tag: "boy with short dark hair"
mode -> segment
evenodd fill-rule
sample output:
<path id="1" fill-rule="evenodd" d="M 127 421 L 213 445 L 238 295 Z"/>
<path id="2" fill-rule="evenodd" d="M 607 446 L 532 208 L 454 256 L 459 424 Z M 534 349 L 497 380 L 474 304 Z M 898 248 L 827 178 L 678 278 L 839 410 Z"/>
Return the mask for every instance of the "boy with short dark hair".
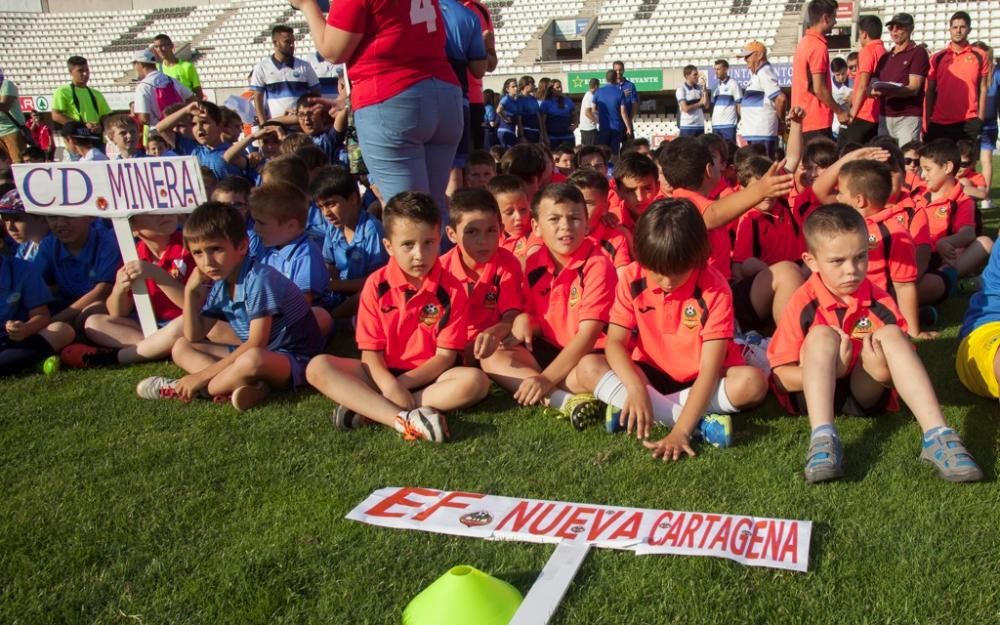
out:
<path id="1" fill-rule="evenodd" d="M 152 157 L 156 157 L 177 156 L 177 154 L 162 136 L 154 132 L 149 135 L 145 142 L 145 155 Z"/>
<path id="2" fill-rule="evenodd" d="M 443 268 L 465 286 L 470 298 L 468 320 L 468 338 L 463 355 L 465 364 L 471 365 L 491 356 L 510 335 L 513 322 L 522 309 L 522 295 L 521 290 L 523 278 L 521 264 L 512 253 L 499 247 L 500 221 L 499 208 L 493 197 L 486 189 L 457 189 L 449 201 L 449 224 L 446 228 L 447 236 L 457 245 L 440 258 Z"/>
<path id="3" fill-rule="evenodd" d="M 302 132 L 311 138 L 314 145 L 322 151 L 328 164 L 338 162 L 340 151 L 343 147 L 348 125 L 348 115 L 346 107 L 342 107 L 338 110 L 334 109 L 335 102 L 308 94 L 300 97 L 296 107 L 296 114 L 299 126 Z"/>
<path id="4" fill-rule="evenodd" d="M 960 168 L 956 177 L 967 196 L 976 200 L 983 200 L 989 198 L 989 189 L 984 176 L 976 171 L 978 152 L 978 145 L 967 139 L 961 139 L 956 142 L 960 156 Z"/>
<path id="5" fill-rule="evenodd" d="M 529 253 L 529 238 L 531 234 L 531 203 L 526 186 L 521 178 L 507 174 L 500 174 L 491 179 L 486 188 L 493 196 L 498 203 L 503 230 L 501 234 L 501 247 L 510 251 L 523 263 Z"/>
<path id="6" fill-rule="evenodd" d="M 614 195 L 620 201 L 611 200 L 611 212 L 618 217 L 623 227 L 628 231 L 632 230 L 638 218 L 660 194 L 659 174 L 656 163 L 646 156 L 634 154 L 621 159 L 616 163 L 614 171 L 615 188 Z"/>
<path id="7" fill-rule="evenodd" d="M 870 415 L 894 408 L 897 391 L 914 414 L 923 431 L 923 448 L 919 459 L 933 464 L 942 478 L 951 481 L 978 481 L 984 476 L 956 433 L 947 427 L 931 382 L 906 333 L 906 323 L 891 297 L 866 278 L 868 259 L 867 227 L 859 212 L 845 204 L 830 204 L 815 211 L 804 224 L 808 250 L 802 257 L 814 274 L 795 294 L 767 350 L 780 403 L 793 414 L 807 413 L 812 431 L 804 474 L 810 484 L 843 477 L 841 441 L 833 425 L 834 414 Z"/>
<path id="8" fill-rule="evenodd" d="M 267 184 L 271 182 L 283 182 L 291 184 L 308 196 L 311 179 L 311 173 L 309 165 L 304 159 L 295 154 L 284 154 L 267 161 L 261 170 L 260 184 Z M 311 239 L 321 248 L 326 237 L 327 231 L 327 223 L 315 202 L 309 201 L 305 225 L 306 231 Z M 313 150 L 317 150 L 311 143 L 306 146 Z"/>
<path id="9" fill-rule="evenodd" d="M 609 154 L 601 146 L 592 145 L 581 147 L 574 156 L 573 165 L 574 170 L 585 168 L 593 169 L 606 176 L 608 175 Z"/>
<path id="10" fill-rule="evenodd" d="M 616 290 L 604 356 L 591 355 L 580 367 L 591 376 L 585 381 L 599 399 L 608 404 L 606 426 L 610 432 L 635 431 L 639 440 L 649 436 L 654 421 L 672 428 L 670 434 L 657 442 L 643 442 L 655 457 L 667 461 L 680 459 L 684 454 L 695 456 L 689 440 L 697 433 L 708 443 L 721 448 L 731 445 L 731 414 L 761 403 L 768 392 L 764 374 L 743 362 L 739 348 L 735 345 L 732 300 L 725 278 L 707 264 L 711 254 L 708 233 L 703 220 L 691 201 L 673 199 L 656 201 L 636 224 L 635 239 L 637 261 L 629 265 Z"/>
<path id="11" fill-rule="evenodd" d="M 101 137 L 89 129 L 86 124 L 80 122 L 72 121 L 63 126 L 60 133 L 64 140 L 66 151 L 81 161 L 104 161 L 109 160 L 105 153 L 100 149 Z"/>
<path id="12" fill-rule="evenodd" d="M 236 208 L 246 222 L 249 245 L 248 254 L 254 258 L 258 257 L 261 251 L 261 243 L 259 237 L 253 228 L 253 221 L 249 211 L 249 196 L 253 187 L 244 176 L 228 176 L 218 182 L 209 197 L 211 201 L 229 204 Z"/>
<path id="13" fill-rule="evenodd" d="M 532 228 L 544 245 L 528 258 L 525 269 L 524 311 L 515 319 L 511 333 L 514 339 L 524 345 L 498 351 L 482 362 L 483 369 L 521 405 L 545 404 L 580 430 L 600 416 L 600 404 L 580 380 L 583 373 L 578 369 L 582 358 L 593 351 L 603 338 L 616 280 L 613 266 L 606 256 L 595 251 L 596 243 L 588 237 L 586 205 L 579 189 L 565 182 L 545 186 L 535 197 L 532 204 Z"/>
<path id="14" fill-rule="evenodd" d="M 170 114 L 166 114 L 156 125 L 156 132 L 174 145 L 175 152 L 179 155 L 195 155 L 202 166 L 207 167 L 219 181 L 229 175 L 242 175 L 247 166 L 246 158 L 239 154 L 227 162 L 226 154 L 231 145 L 222 139 L 222 114 L 220 108 L 212 102 L 204 101 L 195 101 Z M 193 140 L 174 130 L 177 125 L 184 122 L 190 117 Z"/>
<path id="15" fill-rule="evenodd" d="M 331 165 L 318 171 L 310 187 L 313 203 L 318 207 L 329 226 L 323 243 L 322 254 L 329 274 L 328 295 L 324 302 L 335 319 L 353 317 L 357 312 L 359 295 L 367 277 L 386 264 L 389 259 L 383 244 L 384 232 L 381 223 L 362 208 L 357 181 L 343 166 Z"/>
<path id="16" fill-rule="evenodd" d="M 552 165 L 546 163 L 546 159 L 536 146 L 531 144 L 518 144 L 508 150 L 501 159 L 499 169 L 501 173 L 515 176 L 521 179 L 524 183 L 528 199 L 531 200 L 540 187 L 544 184 L 547 172 Z"/>
<path id="17" fill-rule="evenodd" d="M 384 208 L 385 244 L 390 256 L 388 265 L 369 276 L 362 291 L 357 322 L 357 339 L 361 360 L 324 355 L 312 359 L 306 373 L 310 384 L 339 405 L 331 417 L 336 428 L 346 430 L 374 421 L 398 431 L 406 439 L 443 443 L 449 436 L 446 418 L 440 413 L 471 406 L 487 396 L 490 382 L 479 369 L 452 365 L 467 343 L 469 299 L 462 284 L 443 268 L 437 259 L 440 248 L 440 211 L 428 194 L 403 192 L 391 199 Z"/>
<path id="18" fill-rule="evenodd" d="M 948 139 L 938 139 L 925 145 L 920 152 L 921 167 L 928 189 L 924 209 L 927 214 L 933 250 L 928 270 L 919 286 L 920 302 L 930 304 L 940 303 L 954 292 L 958 279 L 974 273 L 987 261 L 994 242 L 987 236 L 979 236 L 981 225 L 974 201 L 966 195 L 956 176 L 960 166 L 960 156 L 956 144 Z"/>
<path id="19" fill-rule="evenodd" d="M 466 187 L 473 188 L 485 188 L 489 182 L 497 173 L 497 166 L 492 156 L 489 152 L 482 150 L 475 150 L 470 153 L 466 167 L 465 180 Z"/>
<path id="20" fill-rule="evenodd" d="M 295 388 L 304 384 L 304 372 L 308 360 L 323 349 L 323 339 L 309 306 L 297 286 L 273 268 L 256 262 L 249 256 L 245 222 L 234 207 L 217 202 L 208 202 L 198 207 L 188 218 L 184 227 L 184 241 L 196 264 L 184 287 L 183 335 L 172 348 L 173 361 L 189 374 L 178 380 L 156 376 L 144 379 L 137 386 L 137 394 L 144 399 L 178 398 L 187 402 L 198 396 L 228 398 L 237 410 L 247 410 L 261 402 L 272 389 Z M 227 320 L 240 342 L 237 346 L 205 340 L 215 320 Z M 203 284 L 213 282 L 207 293 Z"/>
<path id="21" fill-rule="evenodd" d="M 623 270 L 632 260 L 630 233 L 620 225 L 612 227 L 606 224 L 604 218 L 609 210 L 609 183 L 604 175 L 590 169 L 581 169 L 571 175 L 567 182 L 580 190 L 584 198 L 588 215 L 588 236 L 598 244 L 598 248 L 611 260 L 619 277 Z"/>

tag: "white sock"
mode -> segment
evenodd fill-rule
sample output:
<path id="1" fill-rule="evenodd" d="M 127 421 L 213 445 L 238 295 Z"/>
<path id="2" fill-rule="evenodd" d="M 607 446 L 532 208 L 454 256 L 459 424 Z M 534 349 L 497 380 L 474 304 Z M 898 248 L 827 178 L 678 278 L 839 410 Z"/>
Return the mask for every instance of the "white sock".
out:
<path id="1" fill-rule="evenodd" d="M 549 407 L 555 409 L 562 409 L 566 402 L 571 396 L 571 394 L 556 387 L 548 397 L 549 401 Z"/>
<path id="2" fill-rule="evenodd" d="M 732 414 L 739 412 L 739 409 L 731 402 L 725 389 L 725 378 L 718 381 L 718 383 L 711 396 L 709 403 L 706 410 L 711 413 Z"/>
<path id="3" fill-rule="evenodd" d="M 667 396 L 660 393 L 650 385 L 646 385 L 646 390 L 651 402 L 655 421 L 669 427 L 673 425 L 680 414 L 681 408 L 689 393 L 689 388 Z M 621 409 L 628 395 L 623 383 L 613 371 L 608 371 L 600 380 L 595 388 L 595 396 L 602 401 Z"/>

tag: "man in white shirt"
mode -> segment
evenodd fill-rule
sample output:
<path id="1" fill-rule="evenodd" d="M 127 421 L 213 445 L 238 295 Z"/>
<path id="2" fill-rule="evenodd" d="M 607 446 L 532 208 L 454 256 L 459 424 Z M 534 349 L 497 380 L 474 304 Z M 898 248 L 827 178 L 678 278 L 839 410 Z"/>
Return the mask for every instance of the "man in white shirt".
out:
<path id="1" fill-rule="evenodd" d="M 765 146 L 771 159 L 775 157 L 777 141 L 787 109 L 787 98 L 779 86 L 776 74 L 767 59 L 767 49 L 761 41 L 751 41 L 745 45 L 743 55 L 746 63 L 751 72 L 751 78 L 743 93 L 740 112 L 742 116 L 742 135 L 744 140 L 751 144 L 757 143 Z"/>
<path id="2" fill-rule="evenodd" d="M 709 107 L 709 93 L 706 87 L 704 78 L 699 76 L 697 66 L 689 65 L 683 69 L 684 81 L 676 91 L 676 97 L 680 111 L 679 127 L 680 136 L 697 137 L 704 134 L 704 113 Z"/>
<path id="3" fill-rule="evenodd" d="M 736 144 L 736 139 L 740 105 L 742 98 L 742 91 L 737 81 L 731 78 L 728 73 L 729 63 L 723 59 L 715 61 L 714 67 L 718 83 L 711 95 L 711 99 L 713 107 L 712 116 L 712 133 L 721 136 L 727 141 Z"/>
<path id="4" fill-rule="evenodd" d="M 280 24 L 272 29 L 273 54 L 259 61 L 250 77 L 250 88 L 253 92 L 253 99 L 258 121 L 261 125 L 273 117 L 282 117 L 295 108 L 300 97 L 309 93 L 319 94 L 320 82 L 315 72 L 309 63 L 294 56 L 295 47 L 294 30 L 288 26 Z"/>
<path id="5" fill-rule="evenodd" d="M 599 79 L 591 78 L 588 84 L 588 90 L 582 100 L 580 110 L 580 117 L 578 126 L 581 136 L 581 144 L 585 146 L 596 145 L 597 127 L 597 112 L 594 106 L 593 96 L 600 84 Z"/>
<path id="6" fill-rule="evenodd" d="M 157 70 L 157 58 L 151 50 L 146 49 L 136 53 L 133 59 L 133 66 L 139 79 L 134 96 L 134 112 L 146 127 L 153 128 L 163 118 L 163 110 L 173 104 L 182 103 L 193 100 L 194 96 L 192 91 L 175 79 Z"/>

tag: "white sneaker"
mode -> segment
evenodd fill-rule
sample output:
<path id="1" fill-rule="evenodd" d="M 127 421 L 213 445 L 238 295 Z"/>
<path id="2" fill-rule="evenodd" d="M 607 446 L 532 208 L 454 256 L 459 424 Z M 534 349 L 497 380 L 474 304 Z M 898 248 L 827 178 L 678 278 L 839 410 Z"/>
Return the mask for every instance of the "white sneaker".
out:
<path id="1" fill-rule="evenodd" d="M 449 436 L 445 417 L 432 408 L 420 407 L 413 410 L 400 412 L 398 416 L 396 425 L 405 440 L 424 440 L 436 443 L 444 443 Z"/>
<path id="2" fill-rule="evenodd" d="M 771 369 L 767 355 L 767 350 L 771 339 L 764 336 L 760 341 L 755 343 L 749 342 L 742 343 L 742 355 L 746 364 L 755 368 L 763 372 L 766 377 L 770 375 Z"/>
<path id="3" fill-rule="evenodd" d="M 236 389 L 232 394 L 231 399 L 231 403 L 237 411 L 245 411 L 255 406 L 265 399 L 270 393 L 270 388 L 262 382 L 256 383 L 258 384 L 242 386 Z"/>
<path id="4" fill-rule="evenodd" d="M 160 376 L 154 376 L 143 379 L 139 382 L 136 388 L 137 395 L 141 398 L 146 399 L 172 399 L 177 397 L 175 386 L 178 380 L 171 378 Z"/>

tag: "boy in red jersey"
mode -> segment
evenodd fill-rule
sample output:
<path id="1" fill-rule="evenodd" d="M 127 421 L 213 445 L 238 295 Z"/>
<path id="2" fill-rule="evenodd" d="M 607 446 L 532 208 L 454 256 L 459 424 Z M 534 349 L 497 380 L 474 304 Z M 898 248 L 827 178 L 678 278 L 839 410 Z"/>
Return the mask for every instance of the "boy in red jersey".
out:
<path id="1" fill-rule="evenodd" d="M 469 295 L 468 327 L 467 342 L 463 354 L 464 364 L 471 365 L 492 355 L 509 336 L 513 322 L 522 309 L 522 286 L 523 276 L 521 264 L 512 253 L 499 247 L 500 218 L 496 201 L 486 189 L 463 188 L 455 191 L 449 202 L 449 224 L 446 228 L 447 235 L 456 246 L 441 257 L 442 267 L 461 283 Z"/>
<path id="2" fill-rule="evenodd" d="M 581 169 L 571 175 L 568 182 L 580 190 L 587 205 L 589 237 L 597 243 L 599 248 L 612 262 L 618 275 L 632 260 L 630 233 L 621 226 L 609 226 L 605 221 L 609 206 L 608 196 L 609 184 L 605 176 L 591 169 Z"/>
<path id="3" fill-rule="evenodd" d="M 452 366 L 467 343 L 469 298 L 460 282 L 442 268 L 438 260 L 440 245 L 440 212 L 428 194 L 404 192 L 391 198 L 383 212 L 389 263 L 368 277 L 360 297 L 356 334 L 361 360 L 320 354 L 309 363 L 305 374 L 310 384 L 339 405 L 331 417 L 335 427 L 347 431 L 372 420 L 396 430 L 406 439 L 441 443 L 448 439 L 447 422 L 441 412 L 474 405 L 487 395 L 490 380 L 478 369 Z"/>
<path id="4" fill-rule="evenodd" d="M 521 178 L 507 174 L 501 174 L 492 178 L 486 187 L 498 204 L 502 228 L 500 235 L 500 246 L 514 254 L 517 259 L 523 264 L 528 254 L 529 245 L 528 241 L 531 233 L 531 204 L 527 189 Z"/>
<path id="5" fill-rule="evenodd" d="M 814 274 L 794 295 L 768 349 L 775 390 L 782 405 L 793 414 L 808 413 L 812 433 L 804 473 L 810 484 L 843 477 L 841 442 L 833 424 L 834 414 L 872 415 L 895 407 L 895 395 L 897 391 L 913 412 L 924 434 L 920 459 L 934 465 L 943 479 L 954 481 L 977 481 L 984 476 L 954 430 L 948 428 L 927 373 L 906 335 L 906 324 L 890 295 L 867 280 L 868 250 L 867 226 L 859 213 L 847 205 L 835 204 L 817 209 L 804 224 L 808 250 L 802 257 Z"/>
<path id="6" fill-rule="evenodd" d="M 644 440 L 650 433 L 654 421 L 672 428 L 667 436 L 655 442 L 643 441 L 654 457 L 669 461 L 696 455 L 689 441 L 696 434 L 717 448 L 731 445 L 731 414 L 760 403 L 767 394 L 767 382 L 761 371 L 746 365 L 732 340 L 734 333 L 732 297 L 725 278 L 708 264 L 711 252 L 707 230 L 697 210 L 689 200 L 660 200 L 651 205 L 637 223 L 635 237 L 637 261 L 629 265 L 618 285 L 612 309 L 605 356 L 592 355 L 580 364 L 597 398 L 607 403 L 606 426 L 611 433 L 624 429 Z"/>
<path id="7" fill-rule="evenodd" d="M 512 338 L 524 345 L 498 351 L 482 362 L 483 369 L 502 387 L 510 392 L 521 405 L 545 404 L 580 429 L 601 416 L 600 403 L 590 394 L 588 386 L 582 382 L 581 359 L 600 345 L 611 305 L 616 277 L 611 261 L 596 250 L 597 245 L 587 235 L 587 214 L 583 196 L 577 188 L 564 182 L 546 186 L 535 197 L 532 208 L 534 232 L 545 244 L 529 257 L 525 268 L 524 311 L 514 320 Z"/>

